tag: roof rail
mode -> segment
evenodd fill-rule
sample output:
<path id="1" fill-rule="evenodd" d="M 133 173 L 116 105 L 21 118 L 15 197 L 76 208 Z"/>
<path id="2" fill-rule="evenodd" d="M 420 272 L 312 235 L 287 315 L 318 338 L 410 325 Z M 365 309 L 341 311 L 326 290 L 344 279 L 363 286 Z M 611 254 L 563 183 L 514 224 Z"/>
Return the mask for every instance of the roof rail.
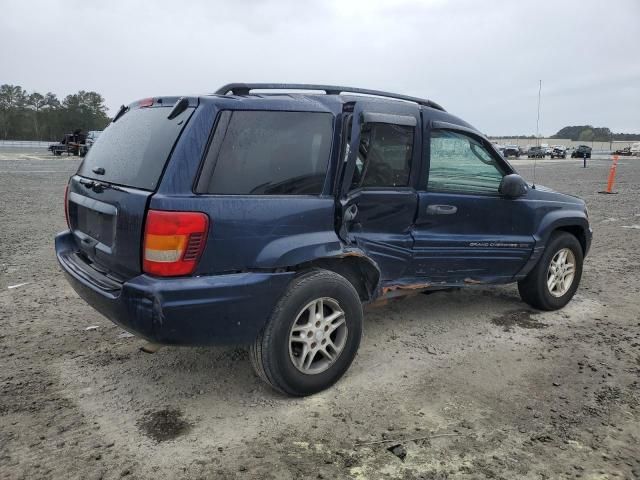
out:
<path id="1" fill-rule="evenodd" d="M 229 94 L 238 95 L 249 95 L 251 90 L 312 90 L 323 91 L 328 95 L 339 95 L 343 93 L 351 93 L 376 96 L 407 101 L 439 110 L 445 111 L 443 107 L 432 101 L 415 97 L 375 90 L 328 85 L 300 84 L 257 83 L 230 83 L 218 89 L 214 94 L 221 95 L 225 95 Z"/>

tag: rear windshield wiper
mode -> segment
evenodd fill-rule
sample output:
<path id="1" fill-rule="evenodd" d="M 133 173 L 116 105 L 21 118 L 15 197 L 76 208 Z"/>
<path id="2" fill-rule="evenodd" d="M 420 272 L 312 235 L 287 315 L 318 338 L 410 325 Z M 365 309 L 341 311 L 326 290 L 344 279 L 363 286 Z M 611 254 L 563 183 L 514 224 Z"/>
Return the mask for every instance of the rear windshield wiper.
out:
<path id="1" fill-rule="evenodd" d="M 112 121 L 113 124 L 129 110 L 129 107 L 122 104 L 119 110 L 115 116 Z"/>
<path id="2" fill-rule="evenodd" d="M 94 180 L 90 180 L 80 179 L 78 182 L 87 188 L 92 189 L 95 193 L 100 193 L 106 189 L 112 189 L 118 191 L 123 191 L 123 192 L 127 191 L 122 188 L 108 183 L 104 183 Z"/>

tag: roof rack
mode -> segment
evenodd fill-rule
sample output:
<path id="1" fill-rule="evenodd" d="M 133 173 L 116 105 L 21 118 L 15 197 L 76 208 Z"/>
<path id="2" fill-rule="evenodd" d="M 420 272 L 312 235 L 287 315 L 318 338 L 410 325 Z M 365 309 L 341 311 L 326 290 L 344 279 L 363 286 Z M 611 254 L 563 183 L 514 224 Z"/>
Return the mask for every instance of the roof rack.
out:
<path id="1" fill-rule="evenodd" d="M 230 83 L 218 89 L 214 94 L 223 95 L 231 94 L 236 95 L 249 95 L 251 90 L 310 90 L 323 91 L 328 95 L 339 95 L 343 93 L 351 93 L 376 96 L 407 101 L 439 110 L 445 111 L 443 107 L 432 101 L 415 97 L 375 90 L 328 85 L 300 84 L 255 83 Z"/>

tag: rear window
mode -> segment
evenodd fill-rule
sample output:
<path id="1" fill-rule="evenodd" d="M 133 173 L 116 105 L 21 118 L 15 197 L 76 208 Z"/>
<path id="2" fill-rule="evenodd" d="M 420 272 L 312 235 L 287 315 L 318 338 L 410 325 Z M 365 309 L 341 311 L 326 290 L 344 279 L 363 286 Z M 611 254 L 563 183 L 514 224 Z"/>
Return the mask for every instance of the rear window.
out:
<path id="1" fill-rule="evenodd" d="M 154 107 L 132 109 L 106 128 L 95 141 L 78 170 L 78 175 L 116 184 L 147 190 L 155 190 L 171 150 L 181 131 L 194 109 L 190 108 L 171 120 L 167 118 L 172 109 L 167 107 Z M 93 169 L 104 168 L 104 175 L 97 175 Z"/>
<path id="2" fill-rule="evenodd" d="M 206 162 L 214 162 L 213 173 L 209 179 L 201 179 L 206 182 L 203 191 L 210 194 L 273 195 L 316 195 L 321 193 L 325 179 L 331 148 L 333 117 L 328 113 L 249 111 L 233 111 L 228 120 L 228 125 L 220 124 L 217 129 L 225 129 L 219 149 L 209 152 Z"/>

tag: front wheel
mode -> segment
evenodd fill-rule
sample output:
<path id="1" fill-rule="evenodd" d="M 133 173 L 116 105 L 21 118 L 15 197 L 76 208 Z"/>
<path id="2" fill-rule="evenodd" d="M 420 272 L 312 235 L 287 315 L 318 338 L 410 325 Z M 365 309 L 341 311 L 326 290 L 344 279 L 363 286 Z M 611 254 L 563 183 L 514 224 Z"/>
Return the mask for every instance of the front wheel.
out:
<path id="1" fill-rule="evenodd" d="M 295 277 L 276 306 L 266 326 L 250 348 L 250 357 L 254 368 L 259 377 L 279 391 L 292 396 L 306 396 L 326 389 L 341 378 L 355 358 L 361 340 L 363 319 L 362 306 L 358 293 L 350 282 L 336 273 L 325 270 L 313 270 Z"/>
<path id="2" fill-rule="evenodd" d="M 553 234 L 543 254 L 538 263 L 526 277 L 518 283 L 518 288 L 521 298 L 527 303 L 535 308 L 542 310 L 556 310 L 565 306 L 573 297 L 579 285 L 583 267 L 583 254 L 582 247 L 576 237 L 566 232 L 558 232 Z"/>

